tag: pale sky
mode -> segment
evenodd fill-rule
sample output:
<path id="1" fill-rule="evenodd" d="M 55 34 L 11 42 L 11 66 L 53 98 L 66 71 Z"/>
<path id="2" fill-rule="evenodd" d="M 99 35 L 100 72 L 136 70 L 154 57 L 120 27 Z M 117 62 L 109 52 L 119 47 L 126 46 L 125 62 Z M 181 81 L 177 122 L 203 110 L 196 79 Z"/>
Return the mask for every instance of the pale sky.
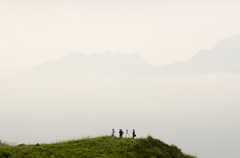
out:
<path id="1" fill-rule="evenodd" d="M 60 76 L 54 73 L 50 76 L 45 70 L 50 67 L 44 67 L 44 73 L 35 69 L 33 75 L 12 77 L 46 61 L 58 59 L 73 52 L 79 52 L 87 54 L 102 53 L 109 50 L 115 53 L 131 54 L 136 53 L 153 65 L 160 66 L 172 63 L 177 60 L 186 60 L 202 49 L 212 49 L 218 41 L 240 33 L 240 0 L 112 0 L 0 0 L 0 121 L 1 129 L 0 140 L 9 142 L 26 143 L 52 142 L 86 136 L 94 136 L 110 134 L 112 128 L 136 129 L 138 137 L 144 137 L 149 134 L 170 144 L 174 143 L 188 153 L 192 153 L 200 158 L 233 158 L 240 157 L 238 150 L 240 126 L 239 108 L 240 78 L 239 74 L 207 74 L 192 76 L 165 77 L 159 76 L 118 76 L 93 73 L 77 73 L 69 76 L 68 69 L 63 69 Z M 231 63 L 230 59 L 240 56 L 235 54 L 239 50 L 238 43 L 240 38 L 234 39 L 232 44 L 224 44 L 220 47 L 233 52 L 231 58 L 226 58 L 227 64 Z M 66 68 L 64 64 L 56 69 Z"/>
<path id="2" fill-rule="evenodd" d="M 0 0 L 0 73 L 3 75 L 19 72 L 49 60 L 53 60 L 73 52 L 81 52 L 86 54 L 101 53 L 109 50 L 115 53 L 119 52 L 124 54 L 137 53 L 153 65 L 160 66 L 171 63 L 177 60 L 186 60 L 202 49 L 210 49 L 215 45 L 217 41 L 231 36 L 240 33 L 240 23 L 239 19 L 240 11 L 240 4 L 238 1 L 230 0 L 223 1 L 209 0 L 194 1 L 184 0 L 180 2 L 176 0 L 171 1 L 163 0 L 104 0 L 100 1 L 94 0 L 10 0 Z"/>

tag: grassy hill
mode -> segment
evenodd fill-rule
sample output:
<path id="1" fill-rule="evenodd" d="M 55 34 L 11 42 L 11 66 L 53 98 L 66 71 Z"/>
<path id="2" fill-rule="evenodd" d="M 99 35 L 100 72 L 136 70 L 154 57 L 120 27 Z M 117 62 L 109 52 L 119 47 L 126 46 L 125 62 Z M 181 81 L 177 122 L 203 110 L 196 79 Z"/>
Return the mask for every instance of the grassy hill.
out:
<path id="1" fill-rule="evenodd" d="M 26 145 L 22 144 L 18 146 L 9 146 L 5 144 L 0 144 L 0 158 L 95 158 L 93 157 L 102 158 L 193 158 L 195 157 L 182 153 L 180 149 L 173 145 L 170 146 L 159 140 L 151 137 L 136 139 L 127 138 L 119 139 L 114 139 L 108 136 L 103 137 L 91 138 L 87 138 L 83 139 L 57 143 L 51 144 L 46 144 Z"/>

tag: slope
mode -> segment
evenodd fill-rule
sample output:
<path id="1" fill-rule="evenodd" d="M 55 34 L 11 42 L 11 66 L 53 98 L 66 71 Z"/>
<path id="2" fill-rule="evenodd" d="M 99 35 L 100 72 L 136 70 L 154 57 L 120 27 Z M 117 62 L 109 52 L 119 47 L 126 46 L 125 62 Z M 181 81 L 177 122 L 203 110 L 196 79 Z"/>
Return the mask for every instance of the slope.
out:
<path id="1" fill-rule="evenodd" d="M 139 75 L 145 74 L 143 75 L 150 74 L 156 72 L 157 68 L 153 66 L 148 63 L 141 57 L 135 54 L 125 55 L 119 53 L 115 54 L 110 52 L 101 53 L 97 54 L 87 55 L 80 53 L 72 53 L 57 60 L 46 62 L 35 67 L 26 72 L 23 76 L 32 77 L 37 78 L 46 76 L 50 77 L 63 76 L 72 76 L 72 75 L 76 76 L 86 74 L 90 74 L 94 73 L 112 75 L 112 74 L 116 75 L 120 74 L 120 75 L 124 74 Z"/>
<path id="2" fill-rule="evenodd" d="M 49 157 L 50 158 L 67 158 L 72 157 L 72 158 L 76 157 L 80 158 L 82 157 L 86 158 L 87 157 L 91 158 L 96 157 L 103 157 L 110 158 L 116 157 L 121 158 L 125 157 L 132 158 L 144 158 L 148 157 L 157 158 L 195 158 L 192 156 L 186 155 L 182 153 L 180 149 L 173 145 L 170 146 L 157 139 L 153 139 L 152 137 L 136 139 L 126 138 L 120 139 L 114 139 L 108 136 L 104 136 L 106 137 L 88 138 L 58 143 L 51 144 L 21 145 L 13 147 L 14 146 L 0 146 L 0 158 L 33 158 L 31 157 L 45 158 Z"/>
<path id="3" fill-rule="evenodd" d="M 177 61 L 171 64 L 159 68 L 159 73 L 162 75 L 189 75 L 202 74 L 223 73 L 230 73 L 239 74 L 240 72 L 240 64 L 239 60 L 240 56 L 240 34 L 238 34 L 234 36 L 220 41 L 210 50 L 203 50 L 199 51 L 196 55 L 185 61 Z"/>

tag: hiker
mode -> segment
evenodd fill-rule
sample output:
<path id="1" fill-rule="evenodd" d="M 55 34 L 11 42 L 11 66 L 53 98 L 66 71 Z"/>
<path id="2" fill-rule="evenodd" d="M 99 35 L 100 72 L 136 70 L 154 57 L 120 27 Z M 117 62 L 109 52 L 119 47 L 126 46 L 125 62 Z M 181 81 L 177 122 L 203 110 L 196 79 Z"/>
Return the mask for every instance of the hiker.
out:
<path id="1" fill-rule="evenodd" d="M 119 131 L 119 139 L 121 139 L 124 133 L 121 128 Z"/>
<path id="2" fill-rule="evenodd" d="M 112 129 L 112 138 L 116 137 L 113 135 L 115 135 L 115 131 L 116 130 Z"/>
<path id="3" fill-rule="evenodd" d="M 126 130 L 125 138 L 129 137 L 128 130 Z"/>
<path id="4" fill-rule="evenodd" d="M 133 140 L 136 136 L 136 134 L 134 128 L 132 134 Z"/>

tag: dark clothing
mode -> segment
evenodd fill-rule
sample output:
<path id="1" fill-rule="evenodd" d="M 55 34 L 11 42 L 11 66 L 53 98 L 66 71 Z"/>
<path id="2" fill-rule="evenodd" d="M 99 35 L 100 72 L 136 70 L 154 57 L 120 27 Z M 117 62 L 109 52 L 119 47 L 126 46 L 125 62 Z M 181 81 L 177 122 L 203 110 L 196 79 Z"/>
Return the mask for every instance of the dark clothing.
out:
<path id="1" fill-rule="evenodd" d="M 124 133 L 120 128 L 119 134 L 119 138 L 123 138 L 122 137 Z"/>
<path id="2" fill-rule="evenodd" d="M 133 130 L 132 134 L 134 139 L 136 136 L 135 130 Z"/>

